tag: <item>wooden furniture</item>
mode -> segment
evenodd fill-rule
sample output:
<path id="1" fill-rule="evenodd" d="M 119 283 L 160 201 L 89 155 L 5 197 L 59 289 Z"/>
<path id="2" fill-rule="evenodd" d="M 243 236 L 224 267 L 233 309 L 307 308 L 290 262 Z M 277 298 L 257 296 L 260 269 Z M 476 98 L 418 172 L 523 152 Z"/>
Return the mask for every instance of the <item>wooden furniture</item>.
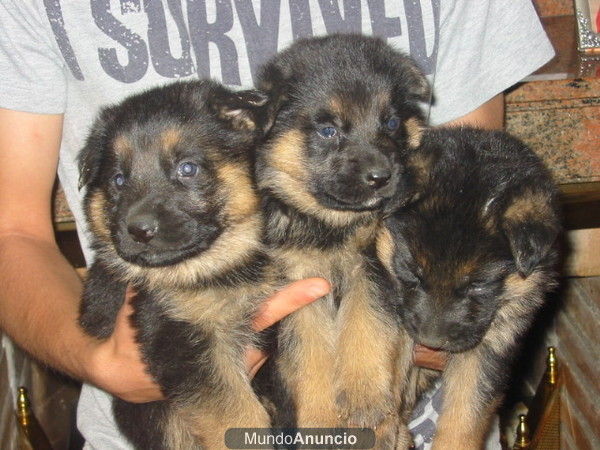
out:
<path id="1" fill-rule="evenodd" d="M 563 378 L 557 359 L 555 347 L 549 347 L 546 360 L 546 368 L 543 376 L 538 386 L 534 397 L 529 406 L 528 412 L 519 416 L 519 421 L 515 435 L 516 435 L 513 450 L 527 449 L 532 450 L 560 450 L 560 394 Z"/>
<path id="2" fill-rule="evenodd" d="M 18 433 L 17 446 L 18 450 L 53 450 L 49 440 L 42 427 L 38 421 L 31 407 L 27 389 L 21 386 L 18 390 L 16 412 Z"/>

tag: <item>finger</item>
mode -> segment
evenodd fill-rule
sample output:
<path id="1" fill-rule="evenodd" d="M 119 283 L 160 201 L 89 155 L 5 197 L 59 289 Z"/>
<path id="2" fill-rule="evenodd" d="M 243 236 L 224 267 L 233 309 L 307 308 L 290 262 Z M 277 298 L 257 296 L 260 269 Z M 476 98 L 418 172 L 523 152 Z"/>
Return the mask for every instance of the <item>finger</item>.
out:
<path id="1" fill-rule="evenodd" d="M 309 279 L 301 280 L 291 283 L 283 289 L 267 299 L 261 306 L 258 313 L 253 322 L 253 329 L 256 331 L 262 331 L 280 320 L 284 317 L 311 302 L 327 294 L 331 289 L 329 283 L 325 280 L 321 278 L 311 278 Z"/>
<path id="2" fill-rule="evenodd" d="M 141 390 L 133 392 L 127 392 L 120 395 L 114 394 L 126 401 L 132 403 L 145 403 L 157 401 L 166 399 L 160 390 L 160 389 L 156 388 L 157 389 L 149 389 Z"/>
<path id="3" fill-rule="evenodd" d="M 125 303 L 131 304 L 132 299 L 136 296 L 137 293 L 131 285 L 128 285 L 126 289 L 125 298 Z"/>
<path id="4" fill-rule="evenodd" d="M 267 357 L 266 353 L 254 347 L 249 347 L 245 353 L 245 359 L 246 365 L 249 370 L 262 359 Z"/>
<path id="5" fill-rule="evenodd" d="M 256 353 L 251 357 L 253 361 L 247 365 L 250 378 L 254 377 L 258 371 L 268 359 L 268 355 L 263 352 L 256 350 Z M 248 362 L 248 357 L 247 360 Z"/>
<path id="6" fill-rule="evenodd" d="M 250 379 L 251 377 L 252 379 L 267 360 L 269 358 L 266 356 L 260 360 L 253 366 L 249 372 Z"/>
<path id="7" fill-rule="evenodd" d="M 448 354 L 442 351 L 437 351 L 417 344 L 414 346 L 413 355 L 414 361 L 416 365 L 422 367 L 442 371 L 445 367 L 447 362 Z"/>

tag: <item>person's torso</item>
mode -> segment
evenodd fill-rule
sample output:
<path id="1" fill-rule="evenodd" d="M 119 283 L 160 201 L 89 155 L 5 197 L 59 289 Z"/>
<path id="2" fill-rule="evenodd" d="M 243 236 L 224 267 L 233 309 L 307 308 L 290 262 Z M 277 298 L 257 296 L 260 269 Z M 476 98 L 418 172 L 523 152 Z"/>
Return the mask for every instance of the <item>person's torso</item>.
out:
<path id="1" fill-rule="evenodd" d="M 267 0 L 261 1 L 239 0 L 111 0 L 91 0 L 87 2 L 44 0 L 40 11 L 47 16 L 50 32 L 63 61 L 67 90 L 67 98 L 59 174 L 68 200 L 79 226 L 84 224 L 79 206 L 80 194 L 77 189 L 76 158 L 95 116 L 102 106 L 120 101 L 126 96 L 157 85 L 188 77 L 213 78 L 231 86 L 250 87 L 261 65 L 270 57 L 296 39 L 339 32 L 372 34 L 380 36 L 399 49 L 411 55 L 426 74 L 431 77 L 435 67 L 439 35 L 440 1 L 388 0 Z M 87 238 L 81 236 L 85 248 Z"/>

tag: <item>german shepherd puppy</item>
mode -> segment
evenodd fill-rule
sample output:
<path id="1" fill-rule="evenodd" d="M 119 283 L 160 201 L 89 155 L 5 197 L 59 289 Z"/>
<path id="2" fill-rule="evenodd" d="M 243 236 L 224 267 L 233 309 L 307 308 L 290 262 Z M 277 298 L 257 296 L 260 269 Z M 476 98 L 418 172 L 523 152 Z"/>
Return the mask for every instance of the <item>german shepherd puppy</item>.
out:
<path id="1" fill-rule="evenodd" d="M 87 186 L 84 204 L 96 254 L 85 287 L 79 322 L 89 334 L 102 338 L 110 335 L 128 283 L 137 290 L 132 318 L 144 360 L 168 400 L 145 404 L 131 404 L 115 398 L 114 412 L 122 433 L 139 449 L 225 448 L 224 433 L 230 426 L 270 427 L 270 419 L 250 386 L 244 366 L 244 349 L 255 340 L 250 324 L 259 301 L 271 294 L 268 259 L 261 244 L 262 220 L 253 179 L 251 152 L 264 130 L 262 107 L 267 98 L 253 91 L 233 92 L 210 80 L 174 83 L 129 98 L 120 104 L 103 110 L 95 124 L 80 157 L 81 183 Z"/>
<path id="2" fill-rule="evenodd" d="M 285 318 L 279 325 L 277 349 L 264 371 L 271 369 L 272 396 L 279 409 L 274 422 L 279 426 L 320 427 L 354 426 L 377 428 L 378 448 L 392 448 L 396 437 L 396 414 L 398 399 L 393 390 L 398 330 L 397 319 L 382 300 L 376 280 L 375 238 L 385 202 L 393 197 L 400 203 L 412 180 L 404 165 L 408 154 L 419 144 L 422 120 L 419 102 L 429 98 L 429 89 L 425 78 L 409 58 L 395 51 L 380 39 L 356 35 L 331 35 L 326 37 L 300 40 L 276 56 L 264 66 L 258 80 L 258 88 L 268 93 L 275 120 L 266 142 L 257 149 L 256 171 L 265 217 L 265 241 L 273 258 L 289 281 L 314 276 L 324 277 L 332 283 L 333 294 L 311 304 Z"/>
<path id="3" fill-rule="evenodd" d="M 557 254 L 555 246 L 560 228 L 555 187 L 548 172 L 535 154 L 518 140 L 505 133 L 466 129 L 430 129 L 423 134 L 421 146 L 411 156 L 409 163 L 417 172 L 419 198 L 385 220 L 385 229 L 378 239 L 378 254 L 393 276 L 397 287 L 397 310 L 405 329 L 414 341 L 425 346 L 450 352 L 449 362 L 443 376 L 445 398 L 434 441 L 434 449 L 482 449 L 490 419 L 499 405 L 506 386 L 512 360 L 521 339 L 544 300 L 544 294 L 555 285 L 553 269 Z M 407 394 L 408 409 L 413 398 Z"/>

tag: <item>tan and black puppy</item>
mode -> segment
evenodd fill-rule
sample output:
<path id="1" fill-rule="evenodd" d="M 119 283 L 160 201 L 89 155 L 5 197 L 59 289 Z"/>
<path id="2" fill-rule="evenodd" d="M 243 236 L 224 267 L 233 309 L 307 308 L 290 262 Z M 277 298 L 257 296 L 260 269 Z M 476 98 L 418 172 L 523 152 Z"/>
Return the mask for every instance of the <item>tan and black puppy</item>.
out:
<path id="1" fill-rule="evenodd" d="M 353 426 L 377 428 L 378 448 L 390 448 L 394 446 L 398 397 L 393 388 L 397 343 L 397 320 L 382 299 L 377 281 L 374 241 L 384 205 L 394 197 L 399 203 L 407 196 L 412 178 L 405 166 L 406 157 L 419 143 L 422 119 L 418 103 L 429 98 L 427 81 L 410 59 L 394 50 L 380 39 L 356 35 L 334 35 L 298 41 L 264 65 L 257 87 L 269 94 L 275 120 L 266 143 L 258 147 L 257 176 L 265 214 L 265 239 L 275 260 L 288 280 L 317 276 L 327 278 L 333 285 L 333 294 L 299 310 L 281 322 L 278 332 L 278 348 L 270 366 L 276 387 L 272 393 L 279 407 L 276 422 L 279 426 L 324 427 Z"/>
<path id="2" fill-rule="evenodd" d="M 168 400 L 136 405 L 115 399 L 114 410 L 120 429 L 137 449 L 225 448 L 224 433 L 229 427 L 270 427 L 270 419 L 251 388 L 244 366 L 244 349 L 255 340 L 250 324 L 259 301 L 271 294 L 268 259 L 261 243 L 262 221 L 251 168 L 251 151 L 263 133 L 262 108 L 267 98 L 253 91 L 233 92 L 210 80 L 176 83 L 131 97 L 118 105 L 104 109 L 95 123 L 80 157 L 81 181 L 87 188 L 84 204 L 96 255 L 85 286 L 80 322 L 88 333 L 101 338 L 112 334 L 116 314 L 122 303 L 127 283 L 137 289 L 132 319 L 146 364 Z"/>
<path id="3" fill-rule="evenodd" d="M 416 168 L 420 184 L 418 200 L 399 210 L 385 221 L 386 228 L 378 242 L 379 255 L 391 272 L 397 284 L 397 310 L 405 329 L 414 341 L 425 346 L 450 352 L 449 362 L 443 374 L 444 402 L 434 441 L 435 449 L 481 449 L 491 419 L 503 396 L 513 357 L 536 312 L 543 304 L 545 293 L 555 285 L 556 240 L 560 229 L 555 188 L 549 174 L 537 156 L 522 143 L 505 133 L 468 129 L 430 129 L 423 134 L 421 145 L 408 164 Z"/>

